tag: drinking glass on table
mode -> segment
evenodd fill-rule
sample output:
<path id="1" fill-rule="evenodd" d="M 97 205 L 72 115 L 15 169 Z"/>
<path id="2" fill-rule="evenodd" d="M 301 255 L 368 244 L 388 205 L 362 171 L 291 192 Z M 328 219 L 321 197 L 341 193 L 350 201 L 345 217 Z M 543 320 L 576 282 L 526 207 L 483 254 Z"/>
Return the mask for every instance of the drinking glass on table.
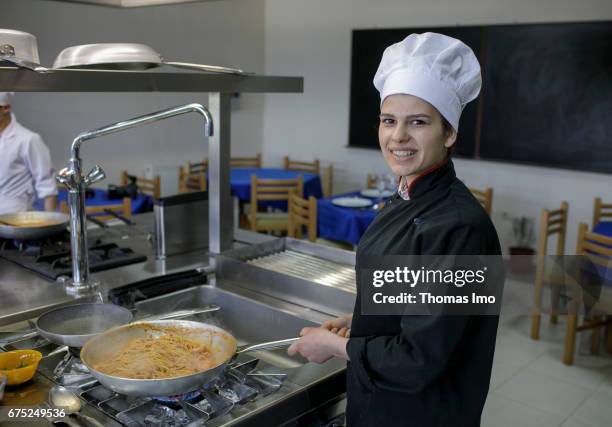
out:
<path id="1" fill-rule="evenodd" d="M 376 175 L 375 176 L 375 182 L 376 188 L 378 192 L 378 197 L 381 198 L 387 186 L 387 183 L 386 178 L 384 174 L 378 174 Z"/>

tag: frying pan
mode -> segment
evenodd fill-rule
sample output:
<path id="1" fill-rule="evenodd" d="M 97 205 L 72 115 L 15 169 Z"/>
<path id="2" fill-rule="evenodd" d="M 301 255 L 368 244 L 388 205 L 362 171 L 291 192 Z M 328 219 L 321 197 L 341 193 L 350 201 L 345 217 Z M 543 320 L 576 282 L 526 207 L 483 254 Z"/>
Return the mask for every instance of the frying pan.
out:
<path id="1" fill-rule="evenodd" d="M 36 239 L 50 236 L 65 231 L 70 221 L 70 215 L 58 212 L 27 211 L 0 215 L 0 238 L 17 239 Z"/>
<path id="2" fill-rule="evenodd" d="M 81 351 L 81 360 L 88 368 L 93 376 L 103 385 L 118 393 L 133 396 L 149 397 L 156 396 L 169 396 L 185 393 L 196 389 L 210 382 L 219 376 L 236 355 L 248 351 L 263 350 L 286 347 L 299 339 L 293 338 L 246 346 L 238 347 L 234 336 L 222 328 L 209 324 L 184 320 L 160 320 L 155 321 L 138 322 L 117 327 L 95 336 L 86 342 Z M 100 372 L 95 367 L 100 363 L 122 352 L 126 345 L 133 340 L 149 336 L 155 337 L 163 333 L 164 328 L 178 328 L 184 331 L 187 338 L 209 344 L 212 333 L 212 345 L 211 350 L 218 363 L 215 367 L 188 375 L 161 379 L 138 379 L 118 377 Z"/>
<path id="3" fill-rule="evenodd" d="M 37 330 L 39 334 L 55 344 L 78 348 L 82 347 L 86 341 L 99 333 L 120 325 L 129 324 L 133 319 L 133 312 L 123 307 L 112 304 L 90 303 L 81 303 L 57 308 L 44 313 L 36 321 Z M 169 319 L 216 311 L 220 308 L 213 305 L 198 309 L 176 311 L 158 316 L 147 317 L 149 319 Z"/>
<path id="4" fill-rule="evenodd" d="M 69 47 L 61 51 L 54 61 L 53 68 L 82 68 L 120 70 L 142 70 L 165 65 L 201 71 L 242 75 L 247 74 L 242 70 L 234 68 L 179 62 L 165 61 L 160 54 L 147 45 L 134 43 L 102 43 L 98 44 L 81 45 Z"/>

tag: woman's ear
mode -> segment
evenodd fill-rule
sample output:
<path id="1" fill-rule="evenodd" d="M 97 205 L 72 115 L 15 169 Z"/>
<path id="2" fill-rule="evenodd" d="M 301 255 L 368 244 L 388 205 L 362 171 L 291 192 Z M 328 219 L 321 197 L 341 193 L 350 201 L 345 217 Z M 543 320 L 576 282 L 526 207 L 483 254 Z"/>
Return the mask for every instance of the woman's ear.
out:
<path id="1" fill-rule="evenodd" d="M 450 128 L 452 129 L 446 133 L 444 145 L 446 148 L 450 148 L 455 144 L 457 137 L 457 132 L 454 128 Z"/>

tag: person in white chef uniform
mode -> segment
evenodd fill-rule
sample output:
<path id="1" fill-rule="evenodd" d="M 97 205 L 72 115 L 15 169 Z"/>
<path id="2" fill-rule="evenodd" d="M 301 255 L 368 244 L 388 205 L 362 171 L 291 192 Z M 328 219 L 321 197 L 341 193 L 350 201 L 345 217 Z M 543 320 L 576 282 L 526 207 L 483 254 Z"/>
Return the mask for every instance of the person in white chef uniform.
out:
<path id="1" fill-rule="evenodd" d="M 36 199 L 44 199 L 44 210 L 49 211 L 55 211 L 57 206 L 57 189 L 49 150 L 39 135 L 21 125 L 16 119 L 11 110 L 13 92 L 0 92 L 0 214 L 31 210 Z"/>

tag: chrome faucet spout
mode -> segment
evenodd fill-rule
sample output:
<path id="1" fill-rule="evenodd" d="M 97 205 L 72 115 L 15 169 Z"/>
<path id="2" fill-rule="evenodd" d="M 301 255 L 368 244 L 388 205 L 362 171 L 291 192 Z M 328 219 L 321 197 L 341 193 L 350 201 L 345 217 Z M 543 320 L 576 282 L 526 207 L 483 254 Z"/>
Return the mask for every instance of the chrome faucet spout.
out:
<path id="1" fill-rule="evenodd" d="M 89 174 L 83 175 L 82 168 L 82 160 L 80 156 L 80 149 L 83 142 L 96 138 L 183 114 L 193 112 L 200 114 L 204 120 L 204 134 L 207 138 L 213 135 L 213 120 L 211 114 L 203 105 L 194 103 L 167 109 L 108 125 L 104 127 L 79 134 L 73 141 L 71 147 L 71 155 L 67 167 L 61 170 L 56 178 L 58 182 L 64 184 L 68 190 L 68 204 L 70 209 L 71 223 L 71 239 L 73 279 L 67 286 L 67 290 L 71 293 L 78 294 L 95 286 L 95 282 L 90 280 L 89 273 L 87 234 L 85 216 L 85 191 L 88 185 L 104 178 L 105 174 L 101 167 L 97 165 Z"/>

